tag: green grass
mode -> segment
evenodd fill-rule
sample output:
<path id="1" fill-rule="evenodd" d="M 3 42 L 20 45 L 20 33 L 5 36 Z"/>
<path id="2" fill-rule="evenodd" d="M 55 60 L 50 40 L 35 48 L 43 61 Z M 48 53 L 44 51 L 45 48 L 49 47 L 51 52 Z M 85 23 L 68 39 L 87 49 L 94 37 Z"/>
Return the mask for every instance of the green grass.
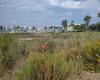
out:
<path id="1" fill-rule="evenodd" d="M 25 64 L 17 73 L 17 80 L 65 80 L 69 78 L 73 77 L 73 80 L 78 77 L 81 73 L 82 67 L 82 61 L 80 57 L 74 58 L 74 56 L 72 60 L 71 58 L 68 60 L 66 60 L 66 57 L 62 55 L 56 54 L 47 54 L 35 53 L 31 53 L 28 58 Z"/>

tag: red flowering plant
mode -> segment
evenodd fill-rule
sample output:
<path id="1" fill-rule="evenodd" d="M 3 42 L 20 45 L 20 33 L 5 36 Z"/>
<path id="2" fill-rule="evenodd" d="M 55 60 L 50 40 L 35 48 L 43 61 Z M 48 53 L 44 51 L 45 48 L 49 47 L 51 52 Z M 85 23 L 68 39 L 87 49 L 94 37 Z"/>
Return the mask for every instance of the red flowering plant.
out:
<path id="1" fill-rule="evenodd" d="M 41 44 L 39 48 L 41 51 L 47 51 L 48 50 L 48 46 L 45 42 L 44 44 Z"/>

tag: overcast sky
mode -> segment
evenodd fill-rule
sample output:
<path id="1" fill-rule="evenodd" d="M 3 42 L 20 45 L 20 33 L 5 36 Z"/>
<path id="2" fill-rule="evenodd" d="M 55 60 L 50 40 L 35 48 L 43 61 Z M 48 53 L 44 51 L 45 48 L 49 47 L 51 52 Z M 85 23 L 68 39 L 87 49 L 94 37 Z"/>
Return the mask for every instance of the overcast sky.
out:
<path id="1" fill-rule="evenodd" d="M 98 12 L 100 12 L 100 0 L 0 0 L 0 24 L 15 25 L 13 24 L 24 25 L 29 25 L 42 26 L 55 25 L 59 25 L 61 24 L 61 20 L 66 19 L 67 19 L 70 24 L 71 20 L 74 20 L 75 22 L 76 23 L 83 23 L 83 17 L 88 14 L 92 16 L 93 17 L 91 22 L 95 22 L 97 21 L 97 17 L 96 17 Z"/>

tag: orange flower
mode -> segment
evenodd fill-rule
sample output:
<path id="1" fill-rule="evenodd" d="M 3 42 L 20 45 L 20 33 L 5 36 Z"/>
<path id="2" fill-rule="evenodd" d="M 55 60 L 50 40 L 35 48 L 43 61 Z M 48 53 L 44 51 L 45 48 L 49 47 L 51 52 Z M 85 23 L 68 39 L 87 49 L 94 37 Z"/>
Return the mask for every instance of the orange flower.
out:
<path id="1" fill-rule="evenodd" d="M 41 46 L 40 44 L 40 49 L 47 50 L 48 49 L 48 45 L 46 44 L 42 44 Z"/>

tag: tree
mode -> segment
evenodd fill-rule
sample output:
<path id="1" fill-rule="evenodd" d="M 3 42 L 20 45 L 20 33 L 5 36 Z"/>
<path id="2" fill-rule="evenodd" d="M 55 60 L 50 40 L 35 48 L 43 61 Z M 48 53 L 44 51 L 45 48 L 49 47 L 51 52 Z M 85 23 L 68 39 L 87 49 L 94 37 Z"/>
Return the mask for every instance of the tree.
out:
<path id="1" fill-rule="evenodd" d="M 89 28 L 89 30 L 94 31 L 96 31 L 96 24 L 91 24 Z"/>
<path id="2" fill-rule="evenodd" d="M 0 29 L 1 33 L 3 31 L 3 27 L 4 26 L 0 25 Z"/>
<path id="3" fill-rule="evenodd" d="M 58 30 L 58 27 L 54 26 L 54 31 L 55 33 L 57 28 Z"/>
<path id="4" fill-rule="evenodd" d="M 33 25 L 32 30 L 35 30 L 37 28 L 34 26 Z"/>
<path id="5" fill-rule="evenodd" d="M 45 31 L 47 31 L 47 27 L 44 27 Z"/>
<path id="6" fill-rule="evenodd" d="M 100 21 L 99 22 L 100 17 L 100 13 L 97 13 L 98 21 L 99 23 Z"/>
<path id="7" fill-rule="evenodd" d="M 100 31 L 100 23 L 96 23 L 96 31 Z"/>
<path id="8" fill-rule="evenodd" d="M 74 26 L 74 21 L 72 19 L 71 24 L 71 26 Z"/>
<path id="9" fill-rule="evenodd" d="M 85 24 L 87 26 L 89 26 L 90 20 L 92 17 L 88 15 L 87 14 L 84 18 Z"/>
<path id="10" fill-rule="evenodd" d="M 53 26 L 50 26 L 49 29 L 51 31 L 53 31 Z"/>
<path id="11" fill-rule="evenodd" d="M 65 31 L 65 30 L 67 27 L 67 20 L 62 20 L 62 25 L 64 29 L 64 33 Z"/>

